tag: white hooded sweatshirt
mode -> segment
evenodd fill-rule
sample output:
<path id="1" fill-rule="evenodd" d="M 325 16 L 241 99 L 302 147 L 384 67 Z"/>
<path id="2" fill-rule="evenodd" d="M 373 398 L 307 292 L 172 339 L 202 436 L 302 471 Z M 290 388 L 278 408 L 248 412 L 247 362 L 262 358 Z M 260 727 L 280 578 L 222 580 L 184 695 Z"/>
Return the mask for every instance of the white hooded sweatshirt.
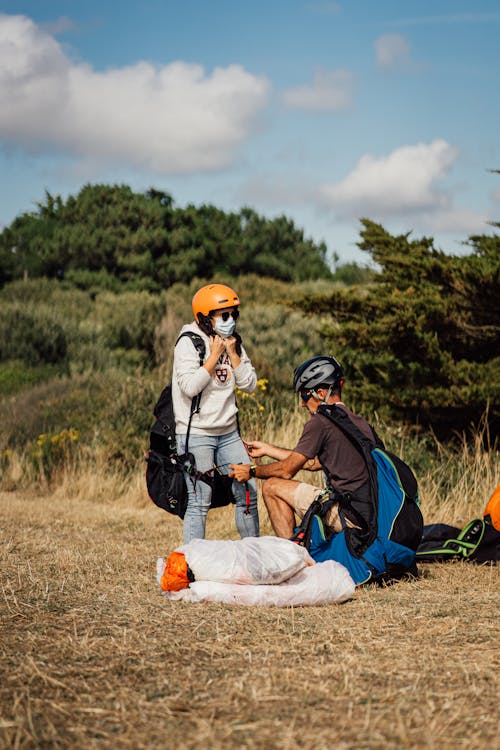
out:
<path id="1" fill-rule="evenodd" d="M 200 411 L 192 417 L 190 434 L 223 435 L 229 433 L 237 428 L 237 408 L 234 393 L 235 387 L 247 393 L 251 393 L 255 390 L 257 379 L 252 363 L 242 346 L 240 365 L 233 371 L 228 355 L 224 352 L 219 359 L 213 377 L 205 368 L 201 367 L 198 352 L 189 337 L 183 336 L 175 346 L 172 380 L 172 394 L 177 434 L 186 434 L 188 425 L 192 399 L 201 391 Z M 179 335 L 187 331 L 193 332 L 201 336 L 206 346 L 205 361 L 210 351 L 209 337 L 193 322 L 182 327 Z"/>

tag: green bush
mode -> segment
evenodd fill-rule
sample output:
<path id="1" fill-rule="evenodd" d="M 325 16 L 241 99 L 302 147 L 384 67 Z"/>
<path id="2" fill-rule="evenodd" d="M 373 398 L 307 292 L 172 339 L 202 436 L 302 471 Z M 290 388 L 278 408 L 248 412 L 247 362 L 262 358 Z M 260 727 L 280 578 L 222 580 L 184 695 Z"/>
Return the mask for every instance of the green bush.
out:
<path id="1" fill-rule="evenodd" d="M 0 289 L 0 299 L 6 302 L 17 302 L 26 305 L 33 304 L 37 305 L 46 303 L 50 301 L 59 288 L 58 281 L 42 278 L 36 279 L 29 279 L 18 281 L 14 281 Z"/>
<path id="2" fill-rule="evenodd" d="M 48 381 L 59 375 L 67 375 L 67 366 L 45 364 L 34 367 L 29 367 L 21 361 L 15 360 L 0 363 L 0 394 L 5 395 L 9 395 L 19 391 Z"/>
<path id="3" fill-rule="evenodd" d="M 50 364 L 61 363 L 67 361 L 67 340 L 64 330 L 53 317 L 44 310 L 40 309 L 36 314 L 32 311 L 26 311 L 19 303 L 11 303 L 0 308 L 0 361 L 13 360 L 20 360 L 29 365 Z"/>
<path id="4" fill-rule="evenodd" d="M 361 266 L 354 262 L 341 264 L 337 267 L 332 278 L 337 282 L 339 282 L 346 286 L 350 286 L 367 284 L 374 280 L 375 272 L 367 267 Z"/>
<path id="5" fill-rule="evenodd" d="M 66 288 L 74 287 L 80 290 L 88 291 L 94 295 L 99 291 L 105 290 L 119 293 L 122 289 L 122 285 L 119 279 L 104 269 L 98 271 L 94 271 L 86 269 L 70 269 L 65 273 L 64 280 L 64 284 Z"/>
<path id="6" fill-rule="evenodd" d="M 4 448 L 18 450 L 29 448 L 32 452 L 37 450 L 37 443 L 42 435 L 52 436 L 62 434 L 66 430 L 76 430 L 78 434 L 78 445 L 88 450 L 104 452 L 111 462 L 128 469 L 142 460 L 148 445 L 149 429 L 153 421 L 153 408 L 163 384 L 156 373 L 146 377 L 138 373 L 134 378 L 118 370 L 109 370 L 105 373 L 88 373 L 67 378 L 58 378 L 11 396 L 0 399 L 0 443 Z"/>
<path id="7" fill-rule="evenodd" d="M 157 354 L 157 331 L 165 311 L 165 296 L 142 291 L 122 291 L 118 293 L 101 290 L 97 292 L 66 288 L 63 282 L 39 279 L 11 283 L 0 291 L 0 302 L 4 303 L 0 315 L 0 332 L 10 330 L 9 336 L 3 335 L 4 344 L 0 349 L 0 356 L 22 360 L 32 365 L 40 361 L 51 361 L 46 350 L 53 337 L 48 325 L 62 333 L 66 343 L 66 358 L 73 373 L 80 373 L 90 370 L 105 370 L 110 367 L 118 367 L 131 373 L 138 366 L 155 366 Z M 46 348 L 35 357 L 29 346 L 31 340 L 36 336 L 35 347 L 40 348 L 39 340 Z M 20 319 L 12 326 L 12 310 L 19 311 Z"/>
<path id="8" fill-rule="evenodd" d="M 94 316 L 101 326 L 103 335 L 108 346 L 113 349 L 134 349 L 144 351 L 153 363 L 154 357 L 155 329 L 165 311 L 165 303 L 162 297 L 145 292 L 125 292 L 119 295 L 103 292 L 96 297 Z"/>

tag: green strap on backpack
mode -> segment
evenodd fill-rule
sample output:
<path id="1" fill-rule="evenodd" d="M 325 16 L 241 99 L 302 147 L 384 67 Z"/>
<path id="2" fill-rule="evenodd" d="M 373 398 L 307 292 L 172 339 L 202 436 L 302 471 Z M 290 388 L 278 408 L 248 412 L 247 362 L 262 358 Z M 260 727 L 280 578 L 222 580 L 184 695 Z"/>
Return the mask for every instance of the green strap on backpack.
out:
<path id="1" fill-rule="evenodd" d="M 483 538 L 485 531 L 485 521 L 481 518 L 472 519 L 457 535 L 443 538 L 444 534 L 459 531 L 453 527 L 447 527 L 443 524 L 434 524 L 424 529 L 424 535 L 416 554 L 417 560 L 421 562 L 430 561 L 442 561 L 453 558 L 468 559 L 475 553 Z"/>

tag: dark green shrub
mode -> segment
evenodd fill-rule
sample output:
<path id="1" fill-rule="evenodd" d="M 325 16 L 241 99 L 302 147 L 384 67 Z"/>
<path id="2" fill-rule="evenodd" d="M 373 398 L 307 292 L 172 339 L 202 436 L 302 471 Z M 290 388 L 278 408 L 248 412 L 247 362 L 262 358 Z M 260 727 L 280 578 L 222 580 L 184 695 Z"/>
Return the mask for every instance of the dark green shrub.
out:
<path id="1" fill-rule="evenodd" d="M 105 290 L 119 293 L 122 287 L 120 280 L 104 269 L 97 271 L 86 269 L 70 269 L 65 273 L 64 280 L 65 287 L 69 287 L 73 286 L 81 290 L 85 290 L 90 292 L 94 295 L 99 291 Z"/>
<path id="2" fill-rule="evenodd" d="M 11 360 L 21 360 L 28 365 L 38 365 L 44 363 L 52 364 L 65 362 L 67 358 L 67 340 L 63 328 L 48 314 L 40 309 L 35 315 L 34 311 L 25 311 L 18 303 L 4 305 L 0 310 L 0 361 Z"/>
<path id="3" fill-rule="evenodd" d="M 238 213 L 227 213 L 211 205 L 175 207 L 169 195 L 153 189 L 143 194 L 134 193 L 127 185 L 87 185 L 82 187 L 78 195 L 64 199 L 46 193 L 45 200 L 37 204 L 38 210 L 20 215 L 0 233 L 0 285 L 25 276 L 64 279 L 82 289 L 89 289 L 101 284 L 107 289 L 117 289 L 110 285 L 110 276 L 125 286 L 133 284 L 135 289 L 158 291 L 176 282 L 188 283 L 194 276 L 212 276 L 227 272 L 232 278 L 249 273 L 292 281 L 331 277 L 325 242 L 317 244 L 304 236 L 304 232 L 284 215 L 271 219 L 260 216 L 250 208 L 244 208 Z"/>
<path id="4" fill-rule="evenodd" d="M 17 392 L 25 388 L 34 386 L 48 381 L 59 375 L 67 375 L 67 366 L 45 364 L 34 367 L 30 367 L 20 361 L 8 361 L 0 363 L 0 395 L 9 395 Z"/>
<path id="5" fill-rule="evenodd" d="M 153 364 L 155 352 L 155 330 L 165 312 L 165 303 L 162 297 L 145 292 L 125 292 L 119 295 L 103 292 L 97 296 L 95 302 L 94 319 L 99 325 L 106 343 L 111 349 L 130 350 L 136 350 L 142 352 L 146 360 Z"/>
<path id="6" fill-rule="evenodd" d="M 76 430 L 78 434 L 78 445 L 83 449 L 104 452 L 110 461 L 128 470 L 144 459 L 148 444 L 149 428 L 153 421 L 153 408 L 163 385 L 156 374 L 146 377 L 139 375 L 135 377 L 128 376 L 117 370 L 109 370 L 105 373 L 89 373 L 68 378 L 59 378 L 0 400 L 0 444 L 8 449 L 27 449 L 37 452 L 37 441 L 47 442 L 39 436 L 66 434 L 65 430 Z"/>

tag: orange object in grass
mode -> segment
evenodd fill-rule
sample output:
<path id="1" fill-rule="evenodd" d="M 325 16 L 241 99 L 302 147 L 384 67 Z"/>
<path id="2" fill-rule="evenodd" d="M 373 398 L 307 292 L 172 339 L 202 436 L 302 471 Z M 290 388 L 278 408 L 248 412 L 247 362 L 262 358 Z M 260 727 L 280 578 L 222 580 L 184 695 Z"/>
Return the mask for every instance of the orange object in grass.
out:
<path id="1" fill-rule="evenodd" d="M 188 571 L 188 566 L 184 554 L 179 552 L 172 552 L 166 560 L 166 565 L 160 582 L 160 586 L 163 591 L 179 591 L 189 586 Z"/>
<path id="2" fill-rule="evenodd" d="M 487 505 L 484 511 L 485 516 L 489 515 L 491 519 L 492 525 L 500 532 L 500 483 L 496 488 L 493 494 L 489 500 Z"/>

